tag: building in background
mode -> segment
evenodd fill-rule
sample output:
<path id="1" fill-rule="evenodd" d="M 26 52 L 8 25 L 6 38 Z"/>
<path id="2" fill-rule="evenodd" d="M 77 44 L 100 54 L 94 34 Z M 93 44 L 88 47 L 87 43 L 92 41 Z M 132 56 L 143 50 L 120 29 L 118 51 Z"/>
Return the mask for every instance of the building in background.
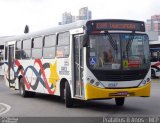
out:
<path id="1" fill-rule="evenodd" d="M 155 15 L 151 16 L 151 19 L 148 19 L 146 22 L 146 31 L 149 32 L 153 32 L 158 33 L 159 37 L 160 35 L 160 15 Z"/>
<path id="2" fill-rule="evenodd" d="M 147 19 L 146 24 L 145 22 L 146 30 L 146 31 L 149 36 L 150 41 L 160 41 L 160 15 L 153 15 L 153 17 L 152 15 L 150 19 Z"/>
<path id="3" fill-rule="evenodd" d="M 80 9 L 79 10 L 79 20 L 87 20 L 91 19 L 92 15 L 92 13 L 89 9 L 88 11 L 88 7 L 84 7 Z"/>
<path id="4" fill-rule="evenodd" d="M 84 8 L 80 8 L 79 11 L 79 15 L 78 16 L 74 16 L 70 13 L 72 12 L 64 12 L 62 15 L 62 20 L 63 21 L 59 22 L 59 26 L 60 25 L 71 23 L 79 20 L 88 20 L 92 18 L 92 12 L 87 8 L 89 7 L 82 7 Z"/>
<path id="5" fill-rule="evenodd" d="M 62 20 L 61 24 L 63 25 L 64 24 L 72 23 L 72 17 L 71 12 L 64 12 L 62 15 Z"/>

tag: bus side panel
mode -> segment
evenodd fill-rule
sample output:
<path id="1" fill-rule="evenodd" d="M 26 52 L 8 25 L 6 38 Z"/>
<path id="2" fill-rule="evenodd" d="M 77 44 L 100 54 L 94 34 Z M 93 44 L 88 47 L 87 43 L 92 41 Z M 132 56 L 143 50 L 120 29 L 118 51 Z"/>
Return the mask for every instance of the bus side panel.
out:
<path id="1" fill-rule="evenodd" d="M 60 95 L 60 82 L 62 79 L 66 79 L 69 83 L 71 81 L 70 72 L 70 67 L 69 63 L 68 58 L 58 58 L 60 59 L 56 59 L 52 60 L 54 59 L 51 60 L 43 59 L 43 64 L 45 64 L 46 65 L 44 69 L 45 75 L 45 77 L 47 85 L 44 89 L 44 93 L 49 94 Z M 46 87 L 48 86 L 49 88 Z"/>
<path id="2" fill-rule="evenodd" d="M 43 59 L 43 67 L 44 73 L 43 71 L 41 77 L 43 78 L 44 82 L 44 93 L 49 94 L 59 95 L 59 93 L 57 93 L 57 86 L 58 86 L 57 84 L 59 80 L 59 77 L 57 69 L 57 61 L 54 59 Z"/>
<path id="3" fill-rule="evenodd" d="M 25 80 L 24 85 L 25 83 L 25 89 L 28 91 L 32 91 L 40 93 L 52 94 L 56 95 L 60 95 L 60 81 L 63 77 L 64 78 L 70 82 L 71 79 L 69 79 L 70 70 L 68 58 L 62 58 L 58 59 L 47 59 L 39 60 L 41 59 L 29 60 L 16 60 L 16 66 L 14 71 L 17 73 L 16 79 L 15 84 L 16 82 L 16 89 L 19 89 L 18 77 L 22 75 L 25 79 L 23 80 Z"/>
<path id="4" fill-rule="evenodd" d="M 43 64 L 41 59 L 34 59 L 33 62 L 34 63 L 30 65 L 33 67 L 30 68 L 32 72 L 31 77 L 31 90 L 32 90 L 39 93 L 44 93 L 44 87 L 45 83 L 44 82 L 45 80 L 44 75 L 44 71 Z"/>
<path id="5" fill-rule="evenodd" d="M 39 70 L 40 68 L 36 63 L 35 65 L 35 60 L 16 60 L 15 63 L 16 68 L 15 66 L 14 69 L 16 75 L 15 88 L 18 89 L 19 87 L 19 80 L 18 80 L 21 75 L 24 79 L 23 81 L 25 86 L 25 90 L 29 91 L 40 92 L 38 93 L 43 93 L 44 91 L 43 87 L 39 84 L 36 83 L 39 81 L 36 81 L 40 78 L 38 72 L 39 74 Z"/>
<path id="6" fill-rule="evenodd" d="M 71 77 L 72 73 L 71 68 L 71 64 L 70 57 L 68 58 L 61 58 L 57 59 L 57 73 L 59 77 L 59 82 L 57 86 L 57 91 L 58 89 L 59 91 L 56 92 L 59 93 L 60 93 L 60 90 L 59 90 L 60 88 L 60 84 L 62 83 L 59 83 L 63 81 L 60 80 L 64 79 L 69 83 L 71 92 L 71 96 L 73 97 L 72 81 L 72 75 Z"/>

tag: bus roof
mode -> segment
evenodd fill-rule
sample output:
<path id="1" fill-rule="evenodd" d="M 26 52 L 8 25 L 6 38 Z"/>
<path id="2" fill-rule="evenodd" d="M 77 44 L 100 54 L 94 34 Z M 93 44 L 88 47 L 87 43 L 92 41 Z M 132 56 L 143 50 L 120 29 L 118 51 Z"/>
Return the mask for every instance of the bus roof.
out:
<path id="1" fill-rule="evenodd" d="M 120 25 L 122 22 L 127 23 L 138 23 L 142 25 L 143 24 L 145 23 L 142 21 L 130 20 L 114 19 L 99 19 L 97 20 L 80 20 L 76 22 L 68 24 L 62 25 L 60 25 L 56 27 L 54 27 L 47 29 L 35 32 L 28 33 L 19 35 L 6 38 L 5 37 L 5 41 L 14 41 L 18 40 L 25 39 L 32 37 L 36 37 L 39 36 L 52 34 L 60 32 L 64 32 L 69 30 L 82 27 L 86 27 L 87 24 L 93 22 L 117 22 L 117 23 L 121 22 Z M 110 29 L 105 29 L 108 30 Z"/>
<path id="2" fill-rule="evenodd" d="M 20 39 L 27 39 L 27 38 L 39 36 L 53 34 L 59 32 L 61 32 L 68 31 L 68 30 L 80 27 L 83 27 L 86 23 L 86 19 L 84 22 L 84 20 L 82 21 L 78 21 L 74 23 L 62 25 L 60 25 L 56 27 L 54 27 L 47 29 L 39 31 L 28 33 L 24 34 L 26 33 L 20 35 L 12 36 L 14 37 L 5 38 L 5 41 L 9 41 L 13 40 L 12 41 Z"/>

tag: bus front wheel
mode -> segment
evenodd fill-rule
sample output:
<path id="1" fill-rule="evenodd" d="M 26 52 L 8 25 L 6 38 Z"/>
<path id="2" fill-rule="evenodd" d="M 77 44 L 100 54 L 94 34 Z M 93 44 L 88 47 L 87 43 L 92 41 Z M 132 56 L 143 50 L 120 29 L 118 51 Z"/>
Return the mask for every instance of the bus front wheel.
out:
<path id="1" fill-rule="evenodd" d="M 73 99 L 71 98 L 71 94 L 70 87 L 68 82 L 65 82 L 64 96 L 65 100 L 65 104 L 67 108 L 69 108 L 73 107 Z"/>
<path id="2" fill-rule="evenodd" d="M 116 105 L 119 106 L 123 106 L 125 101 L 125 98 L 123 97 L 119 97 L 121 98 L 115 98 Z"/>

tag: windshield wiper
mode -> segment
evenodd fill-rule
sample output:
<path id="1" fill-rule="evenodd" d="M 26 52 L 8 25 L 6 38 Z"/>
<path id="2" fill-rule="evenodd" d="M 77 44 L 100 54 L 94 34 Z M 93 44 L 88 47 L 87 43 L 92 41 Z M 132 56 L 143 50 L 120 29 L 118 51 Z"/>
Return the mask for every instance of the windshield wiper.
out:
<path id="1" fill-rule="evenodd" d="M 113 49 L 117 51 L 117 45 L 115 41 L 114 41 L 112 37 L 108 32 L 107 30 L 105 34 L 108 36 L 109 40 L 110 43 L 113 48 Z"/>
<path id="2" fill-rule="evenodd" d="M 131 33 L 127 44 L 126 47 L 126 48 L 127 53 L 130 49 L 134 38 L 135 33 L 133 33 L 135 32 Z"/>

